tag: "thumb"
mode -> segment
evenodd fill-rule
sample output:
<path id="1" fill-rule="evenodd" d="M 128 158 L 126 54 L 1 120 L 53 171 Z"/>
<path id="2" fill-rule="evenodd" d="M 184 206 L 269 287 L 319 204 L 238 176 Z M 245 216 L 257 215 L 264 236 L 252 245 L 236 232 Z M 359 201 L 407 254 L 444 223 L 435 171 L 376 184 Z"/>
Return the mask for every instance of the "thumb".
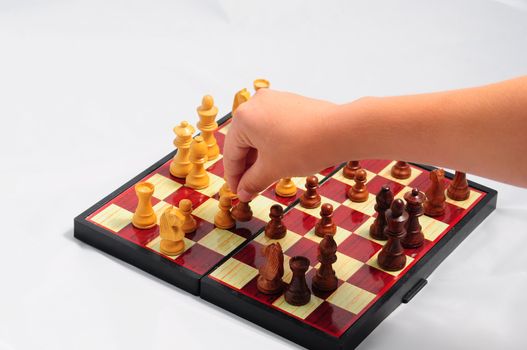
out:
<path id="1" fill-rule="evenodd" d="M 260 157 L 259 157 L 254 164 L 253 164 L 245 171 L 240 180 L 237 189 L 237 194 L 241 202 L 242 201 L 247 202 L 251 200 L 260 192 L 266 189 L 273 181 L 272 176 L 266 170 Z"/>

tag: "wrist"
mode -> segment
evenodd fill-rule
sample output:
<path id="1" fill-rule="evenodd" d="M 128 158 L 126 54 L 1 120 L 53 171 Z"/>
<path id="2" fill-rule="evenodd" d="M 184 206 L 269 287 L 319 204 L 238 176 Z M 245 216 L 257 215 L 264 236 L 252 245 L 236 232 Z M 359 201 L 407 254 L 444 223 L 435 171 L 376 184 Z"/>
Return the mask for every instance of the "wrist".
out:
<path id="1" fill-rule="evenodd" d="M 379 105 L 381 98 L 368 96 L 360 98 L 350 103 L 339 105 L 335 108 L 332 124 L 335 129 L 334 133 L 337 144 L 339 162 L 375 158 L 379 158 L 379 144 L 378 140 L 381 138 L 383 128 L 382 115 Z"/>

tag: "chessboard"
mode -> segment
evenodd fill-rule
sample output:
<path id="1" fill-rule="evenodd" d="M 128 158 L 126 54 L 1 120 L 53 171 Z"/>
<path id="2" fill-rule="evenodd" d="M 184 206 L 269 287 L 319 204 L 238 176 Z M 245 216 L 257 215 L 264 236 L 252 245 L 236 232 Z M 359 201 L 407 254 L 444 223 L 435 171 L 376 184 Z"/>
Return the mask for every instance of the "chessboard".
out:
<path id="1" fill-rule="evenodd" d="M 377 262 L 377 257 L 386 241 L 379 241 L 370 236 L 369 229 L 375 219 L 375 195 L 383 185 L 389 185 L 396 199 L 415 188 L 426 189 L 429 185 L 431 167 L 412 165 L 412 174 L 410 178 L 402 180 L 391 177 L 390 170 L 395 162 L 383 160 L 365 160 L 360 163 L 367 174 L 368 199 L 361 203 L 352 202 L 346 194 L 354 182 L 343 176 L 342 166 L 322 181 L 319 191 L 323 203 L 330 203 L 333 207 L 333 221 L 338 226 L 334 239 L 337 245 L 337 260 L 333 265 L 338 281 L 337 290 L 330 292 L 317 292 L 313 289 L 311 299 L 305 306 L 293 306 L 286 302 L 283 294 L 267 295 L 257 289 L 258 268 L 264 263 L 263 248 L 271 243 L 279 242 L 284 252 L 284 283 L 290 283 L 292 274 L 288 263 L 293 256 L 307 257 L 311 263 L 306 274 L 307 285 L 311 287 L 316 270 L 320 265 L 317 258 L 319 242 L 323 239 L 315 234 L 315 225 L 320 219 L 320 208 L 307 209 L 299 205 L 291 206 L 282 219 L 288 230 L 284 238 L 277 240 L 270 239 L 262 232 L 235 252 L 227 261 L 217 267 L 202 280 L 201 297 L 238 315 L 262 326 L 309 349 L 331 349 L 354 348 L 391 312 L 402 302 L 407 304 L 426 283 L 426 278 L 439 263 L 495 208 L 496 192 L 470 181 L 470 196 L 464 201 L 447 200 L 444 214 L 434 218 L 424 215 L 420 219 L 425 241 L 420 248 L 405 249 L 406 265 L 403 269 L 395 272 L 382 269 Z"/>
<path id="2" fill-rule="evenodd" d="M 214 224 L 214 216 L 218 210 L 220 189 L 224 183 L 222 155 L 224 139 L 229 129 L 230 113 L 218 121 L 219 127 L 215 134 L 220 151 L 220 156 L 204 164 L 210 180 L 209 186 L 204 189 L 193 189 L 184 185 L 186 179 L 176 178 L 170 174 L 169 168 L 176 151 L 170 153 L 80 215 L 75 219 L 74 226 L 75 237 L 141 269 L 195 295 L 199 295 L 200 279 L 214 267 L 221 263 L 230 253 L 257 234 L 268 221 L 269 208 L 274 204 L 278 204 L 285 209 L 297 201 L 303 192 L 300 189 L 294 197 L 278 197 L 274 191 L 275 183 L 251 202 L 253 217 L 249 222 L 238 222 L 235 228 L 227 230 L 216 228 Z M 192 203 L 193 210 L 192 214 L 197 223 L 197 230 L 185 236 L 185 251 L 177 256 L 164 255 L 160 250 L 159 219 L 166 208 L 173 205 L 177 207 L 181 199 L 189 199 Z M 157 217 L 157 225 L 149 229 L 140 229 L 132 226 L 132 217 L 138 201 L 135 191 L 135 184 L 145 181 L 154 185 L 155 190 L 152 197 L 153 208 Z M 316 175 L 321 180 L 335 169 L 329 168 Z M 293 178 L 293 182 L 301 189 L 304 178 Z M 234 198 L 233 206 L 239 201 Z"/>
<path id="3" fill-rule="evenodd" d="M 297 256 L 307 257 L 311 263 L 305 277 L 309 286 L 318 267 L 317 251 L 321 238 L 314 234 L 314 228 L 320 217 L 320 208 L 306 209 L 299 204 L 306 178 L 292 178 L 299 191 L 293 197 L 281 197 L 275 194 L 275 183 L 250 202 L 254 217 L 248 222 L 237 222 L 233 229 L 220 229 L 214 226 L 214 217 L 218 210 L 220 189 L 224 185 L 222 154 L 225 136 L 229 131 L 230 113 L 218 121 L 219 127 L 214 133 L 221 154 L 204 165 L 210 180 L 209 186 L 203 189 L 195 189 L 185 186 L 185 179 L 174 177 L 170 172 L 170 164 L 177 151 L 173 151 L 74 219 L 75 237 L 105 252 L 267 329 L 307 348 L 314 349 L 354 348 L 386 317 L 399 305 L 410 301 L 425 284 L 428 276 L 495 208 L 497 195 L 496 191 L 469 180 L 470 196 L 464 201 L 447 200 L 444 214 L 436 217 L 422 216 L 420 220 L 425 239 L 422 247 L 404 250 L 407 266 L 396 272 L 382 270 L 376 258 L 385 243 L 369 237 L 369 228 L 376 217 L 375 196 L 383 185 L 388 185 L 397 199 L 415 187 L 423 191 L 429 186 L 431 167 L 411 163 L 411 178 L 402 180 L 392 177 L 390 171 L 395 161 L 383 160 L 364 160 L 360 162 L 367 175 L 366 185 L 369 195 L 366 201 L 359 203 L 351 201 L 346 194 L 354 182 L 343 176 L 343 165 L 322 170 L 316 175 L 320 185 L 318 191 L 323 202 L 333 205 L 333 220 L 337 227 L 334 239 L 337 245 L 337 260 L 333 266 L 338 280 L 337 290 L 326 293 L 313 292 L 309 303 L 302 306 L 293 306 L 285 301 L 283 294 L 269 295 L 257 291 L 256 280 L 264 258 L 261 250 L 270 243 L 279 242 L 284 252 L 284 283 L 291 281 L 290 258 Z M 198 225 L 195 231 L 184 236 L 185 250 L 174 257 L 161 252 L 159 218 L 168 206 L 177 206 L 183 198 L 192 202 L 192 216 Z M 147 229 L 138 229 L 131 222 L 138 203 L 135 186 L 143 181 L 153 185 L 152 205 L 157 217 L 157 224 Z M 288 228 L 285 237 L 278 240 L 266 238 L 264 228 L 269 219 L 269 209 L 275 203 L 284 209 L 283 223 Z M 445 180 L 448 184 L 454 175 L 445 172 Z"/>

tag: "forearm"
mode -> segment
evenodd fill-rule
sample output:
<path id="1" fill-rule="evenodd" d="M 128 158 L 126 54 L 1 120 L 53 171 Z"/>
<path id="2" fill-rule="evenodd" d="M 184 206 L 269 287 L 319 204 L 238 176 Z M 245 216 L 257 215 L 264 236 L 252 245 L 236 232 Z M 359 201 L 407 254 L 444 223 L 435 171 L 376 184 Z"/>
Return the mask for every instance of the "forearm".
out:
<path id="1" fill-rule="evenodd" d="M 372 158 L 405 160 L 456 169 L 521 186 L 527 186 L 527 77 L 476 88 L 418 95 L 394 97 L 366 98 L 336 108 L 332 116 L 332 125 L 339 125 L 333 132 L 339 142 L 336 157 L 352 159 L 363 159 Z"/>

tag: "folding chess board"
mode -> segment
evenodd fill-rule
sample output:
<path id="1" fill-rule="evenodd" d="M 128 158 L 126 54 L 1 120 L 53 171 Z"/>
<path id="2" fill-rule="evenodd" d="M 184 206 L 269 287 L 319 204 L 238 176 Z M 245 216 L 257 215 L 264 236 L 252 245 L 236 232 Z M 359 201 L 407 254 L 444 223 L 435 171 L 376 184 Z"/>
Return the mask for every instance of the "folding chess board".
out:
<path id="1" fill-rule="evenodd" d="M 313 295 L 308 305 L 293 307 L 285 302 L 283 295 L 268 296 L 257 291 L 256 282 L 259 267 L 263 262 L 262 247 L 276 240 L 269 240 L 263 232 L 271 205 L 279 204 L 285 208 L 284 222 L 288 230 L 286 236 L 279 240 L 284 252 L 284 282 L 289 282 L 291 275 L 288 262 L 291 257 L 300 255 L 308 258 L 312 264 L 306 275 L 309 287 L 317 266 L 317 246 L 321 239 L 314 234 L 314 227 L 319 217 L 319 209 L 306 209 L 297 204 L 304 185 L 304 178 L 294 179 L 299 191 L 295 197 L 285 198 L 274 195 L 274 184 L 252 201 L 253 219 L 247 223 L 239 222 L 234 229 L 226 230 L 215 228 L 213 218 L 218 209 L 218 192 L 224 182 L 222 156 L 205 164 L 210 178 L 210 186 L 202 190 L 195 190 L 184 186 L 184 180 L 173 177 L 169 171 L 169 164 L 174 155 L 174 151 L 125 184 L 120 188 L 75 218 L 75 237 L 183 289 L 310 349 L 335 349 L 355 347 L 391 312 L 402 302 L 407 302 L 426 284 L 426 278 L 453 249 L 495 208 L 497 192 L 470 181 L 470 198 L 459 203 L 448 199 L 445 214 L 434 219 L 424 215 L 420 219 L 426 243 L 418 249 L 406 249 L 407 264 L 403 270 L 396 272 L 385 271 L 378 266 L 376 257 L 385 242 L 372 239 L 369 235 L 369 228 L 376 215 L 374 208 L 376 194 L 385 183 L 389 185 L 397 199 L 416 186 L 423 191 L 428 187 L 430 167 L 412 164 L 412 177 L 403 181 L 390 176 L 391 161 L 377 160 L 361 160 L 361 166 L 367 171 L 369 198 L 365 203 L 352 203 L 345 194 L 353 182 L 343 177 L 341 167 L 325 169 L 318 174 L 322 203 L 333 204 L 337 232 L 334 238 L 338 246 L 337 261 L 333 266 L 339 281 L 337 291 Z M 141 181 L 147 181 L 155 185 L 153 204 L 158 217 L 168 205 L 177 205 L 182 198 L 190 199 L 193 205 L 193 215 L 198 224 L 197 230 L 185 236 L 185 251 L 176 257 L 167 256 L 159 251 L 159 226 L 144 230 L 135 228 L 131 223 L 137 201 L 133 185 Z M 229 125 L 230 114 L 219 121 L 220 126 L 215 135 L 221 150 Z"/>

